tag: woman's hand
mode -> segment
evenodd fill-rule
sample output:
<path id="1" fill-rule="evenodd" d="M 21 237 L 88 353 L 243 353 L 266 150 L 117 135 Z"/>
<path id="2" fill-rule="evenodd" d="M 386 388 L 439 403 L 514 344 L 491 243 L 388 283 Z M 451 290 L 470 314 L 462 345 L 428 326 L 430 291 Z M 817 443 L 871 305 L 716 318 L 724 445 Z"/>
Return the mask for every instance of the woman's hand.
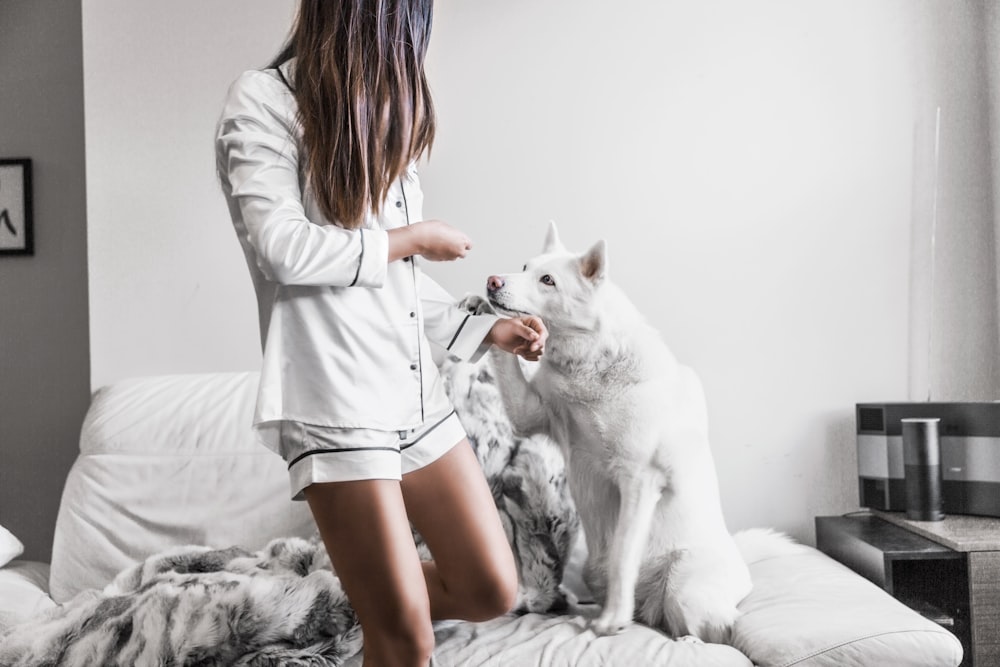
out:
<path id="1" fill-rule="evenodd" d="M 529 361 L 537 361 L 543 353 L 548 334 L 547 330 L 541 319 L 535 316 L 520 316 L 511 318 L 499 319 L 492 327 L 487 337 L 488 341 L 505 351 L 518 355 Z"/>
<path id="2" fill-rule="evenodd" d="M 465 257 L 473 245 L 466 234 L 440 220 L 426 220 L 389 231 L 389 262 L 405 257 L 419 255 L 430 261 L 450 261 Z"/>

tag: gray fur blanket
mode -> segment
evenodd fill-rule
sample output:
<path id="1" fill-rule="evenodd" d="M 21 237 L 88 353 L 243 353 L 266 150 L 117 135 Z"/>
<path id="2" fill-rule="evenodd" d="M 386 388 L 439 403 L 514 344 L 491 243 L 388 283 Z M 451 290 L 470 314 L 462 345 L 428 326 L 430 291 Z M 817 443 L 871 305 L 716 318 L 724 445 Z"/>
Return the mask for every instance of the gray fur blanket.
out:
<path id="1" fill-rule="evenodd" d="M 280 537 L 255 553 L 239 547 L 221 550 L 191 545 L 153 556 L 118 575 L 103 591 L 87 591 L 49 612 L 8 629 L 0 638 L 0 665 L 12 667 L 68 666 L 72 667 L 144 665 L 338 667 L 363 647 L 360 629 L 318 536 L 310 540 Z M 516 438 L 504 414 L 488 360 L 475 365 L 450 360 L 441 365 L 445 385 L 481 462 L 516 557 L 520 578 L 519 611 L 559 611 L 567 605 L 560 583 L 579 524 L 565 482 L 562 457 L 550 440 Z M 423 558 L 431 556 L 415 534 Z"/>
<path id="2" fill-rule="evenodd" d="M 50 665 L 128 667 L 135 665 L 232 665 L 260 667 L 286 665 L 294 667 L 337 666 L 361 648 L 360 627 L 318 541 L 282 537 L 254 554 L 237 547 L 221 550 L 187 546 L 151 558 L 119 574 L 103 591 L 87 591 L 48 613 L 13 628 L 0 644 L 0 664 L 12 667 Z"/>

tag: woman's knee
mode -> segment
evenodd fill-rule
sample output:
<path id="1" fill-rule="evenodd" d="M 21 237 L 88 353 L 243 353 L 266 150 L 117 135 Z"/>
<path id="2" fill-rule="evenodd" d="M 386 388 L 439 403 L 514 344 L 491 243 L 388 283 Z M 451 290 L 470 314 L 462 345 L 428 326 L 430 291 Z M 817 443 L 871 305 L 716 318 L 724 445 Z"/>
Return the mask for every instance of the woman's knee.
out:
<path id="1" fill-rule="evenodd" d="M 367 627 L 362 623 L 365 640 L 365 651 L 371 657 L 378 657 L 376 664 L 383 664 L 393 667 L 426 666 L 435 647 L 435 639 L 429 613 L 425 610 L 412 610 L 408 612 L 400 612 L 387 614 Z"/>
<path id="2" fill-rule="evenodd" d="M 479 578 L 476 584 L 465 592 L 466 601 L 477 618 L 472 620 L 485 620 L 505 614 L 512 610 L 517 602 L 518 590 L 518 578 L 516 568 L 496 566 Z"/>

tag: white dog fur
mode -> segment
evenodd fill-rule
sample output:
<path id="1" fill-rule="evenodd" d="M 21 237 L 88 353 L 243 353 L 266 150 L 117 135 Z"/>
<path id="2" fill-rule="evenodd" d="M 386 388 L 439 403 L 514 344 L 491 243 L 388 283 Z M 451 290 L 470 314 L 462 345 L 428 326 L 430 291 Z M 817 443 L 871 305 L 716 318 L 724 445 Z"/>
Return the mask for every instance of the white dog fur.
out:
<path id="1" fill-rule="evenodd" d="M 570 489 L 580 516 L 589 553 L 584 578 L 604 608 L 591 627 L 599 634 L 614 634 L 636 619 L 677 637 L 692 635 L 704 641 L 726 641 L 737 615 L 737 604 L 752 590 L 748 568 L 725 524 L 721 511 L 717 478 L 707 433 L 707 414 L 702 385 L 693 370 L 677 362 L 657 330 L 650 326 L 622 291 L 609 280 L 605 243 L 601 240 L 582 256 L 565 250 L 552 223 L 541 255 L 530 260 L 521 273 L 490 277 L 487 287 L 489 302 L 502 313 L 538 315 L 550 332 L 544 355 L 529 382 L 514 355 L 493 353 L 505 407 L 516 430 L 524 436 L 543 432 L 560 444 L 567 462 Z"/>

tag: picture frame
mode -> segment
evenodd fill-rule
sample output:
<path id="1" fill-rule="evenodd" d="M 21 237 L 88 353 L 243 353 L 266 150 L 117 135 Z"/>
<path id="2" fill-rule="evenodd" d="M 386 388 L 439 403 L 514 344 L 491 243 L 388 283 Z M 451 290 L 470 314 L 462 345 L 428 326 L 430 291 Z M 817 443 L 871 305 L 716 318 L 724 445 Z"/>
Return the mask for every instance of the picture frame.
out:
<path id="1" fill-rule="evenodd" d="M 32 161 L 28 158 L 0 158 L 0 256 L 9 255 L 34 255 L 34 240 L 32 198 Z"/>

